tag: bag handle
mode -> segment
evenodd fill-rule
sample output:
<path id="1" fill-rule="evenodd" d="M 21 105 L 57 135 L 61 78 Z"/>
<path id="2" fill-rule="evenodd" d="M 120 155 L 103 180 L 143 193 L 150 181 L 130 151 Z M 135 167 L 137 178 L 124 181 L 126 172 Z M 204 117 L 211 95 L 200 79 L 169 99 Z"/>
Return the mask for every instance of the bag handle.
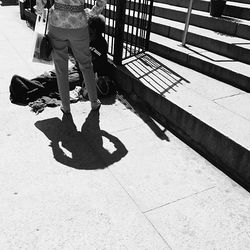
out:
<path id="1" fill-rule="evenodd" d="M 47 29 L 48 23 L 49 14 L 49 10 L 48 8 L 46 18 L 46 22 L 44 34 L 46 36 Z"/>
<path id="2" fill-rule="evenodd" d="M 47 8 L 46 23 L 44 35 L 46 36 L 47 29 L 48 23 L 48 21 L 50 9 L 53 5 L 54 4 L 54 0 L 47 0 L 47 5 L 46 3 L 45 8 Z"/>

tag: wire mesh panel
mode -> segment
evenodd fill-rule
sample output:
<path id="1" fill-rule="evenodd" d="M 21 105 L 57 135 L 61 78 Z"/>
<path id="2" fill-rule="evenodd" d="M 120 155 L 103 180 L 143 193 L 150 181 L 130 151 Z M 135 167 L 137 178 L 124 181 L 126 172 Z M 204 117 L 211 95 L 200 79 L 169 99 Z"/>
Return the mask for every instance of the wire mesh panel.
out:
<path id="1" fill-rule="evenodd" d="M 127 0 L 126 7 L 125 15 L 124 38 L 124 44 L 123 59 L 133 56 L 143 51 L 147 50 L 149 38 L 151 19 L 152 16 L 153 0 Z"/>
<path id="2" fill-rule="evenodd" d="M 109 55 L 113 58 L 118 56 L 119 58 L 115 61 L 120 62 L 124 59 L 126 59 L 139 53 L 146 50 L 148 45 L 153 4 L 153 0 L 108 0 L 105 9 L 103 13 L 105 17 L 106 23 L 106 27 L 105 38 L 109 44 L 108 51 Z M 92 8 L 96 0 L 85 0 L 85 8 Z"/>

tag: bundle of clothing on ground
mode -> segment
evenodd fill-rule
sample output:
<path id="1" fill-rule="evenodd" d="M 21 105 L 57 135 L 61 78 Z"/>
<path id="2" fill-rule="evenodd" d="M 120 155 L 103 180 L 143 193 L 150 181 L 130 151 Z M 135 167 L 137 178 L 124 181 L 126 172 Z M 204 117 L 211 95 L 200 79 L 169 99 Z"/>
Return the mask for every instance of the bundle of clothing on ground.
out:
<path id="1" fill-rule="evenodd" d="M 30 80 L 19 75 L 15 75 L 12 77 L 9 89 L 10 93 L 10 102 L 21 105 L 29 105 L 34 113 L 40 113 L 47 107 L 53 107 L 61 105 L 56 76 L 55 69 Z M 103 35 L 105 28 L 105 18 L 100 14 L 99 16 L 90 18 L 89 24 L 90 36 L 90 49 L 92 57 L 93 68 L 96 76 L 96 82 L 97 92 L 99 97 L 107 96 L 115 92 L 115 84 L 111 77 L 113 64 L 109 61 L 107 56 L 108 50 L 108 45 Z M 68 73 L 70 92 L 70 99 L 72 103 L 82 99 L 88 99 L 88 94 L 86 89 L 84 86 L 84 80 L 80 69 L 71 49 L 69 47 L 69 61 L 74 65 L 69 68 Z"/>
<path id="2" fill-rule="evenodd" d="M 45 107 L 49 106 L 50 107 L 60 106 L 60 97 L 58 91 L 56 75 L 54 71 L 50 71 L 30 80 L 19 75 L 15 75 L 12 77 L 9 89 L 10 93 L 10 101 L 15 104 L 24 105 L 29 105 L 34 113 L 39 113 L 43 111 Z M 75 86 L 79 84 L 79 74 L 75 68 L 69 69 L 69 81 L 72 90 Z"/>
<path id="3" fill-rule="evenodd" d="M 55 107 L 61 105 L 60 97 L 58 91 L 57 80 L 56 76 L 55 71 L 50 71 L 44 73 L 37 77 L 30 80 L 19 75 L 14 75 L 11 80 L 9 88 L 10 94 L 10 101 L 15 104 L 22 105 L 26 105 L 30 106 L 31 110 L 36 113 L 40 113 L 47 107 Z M 70 98 L 71 102 L 76 102 L 80 100 L 88 100 L 88 94 L 86 88 L 82 87 L 83 83 L 82 75 L 77 66 L 72 66 L 68 71 L 69 82 L 70 90 Z M 107 75 L 103 76 L 97 76 L 97 92 L 99 97 L 107 96 L 115 92 L 115 84 L 113 80 Z"/>

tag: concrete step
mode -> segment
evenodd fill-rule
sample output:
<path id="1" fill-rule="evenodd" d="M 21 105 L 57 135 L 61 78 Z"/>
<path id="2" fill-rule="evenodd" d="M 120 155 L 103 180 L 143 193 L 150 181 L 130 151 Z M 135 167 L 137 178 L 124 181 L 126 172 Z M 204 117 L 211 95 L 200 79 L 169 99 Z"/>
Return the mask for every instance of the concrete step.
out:
<path id="1" fill-rule="evenodd" d="M 241 38 L 229 36 L 225 36 L 224 34 L 205 29 L 191 25 L 190 24 L 188 32 L 186 43 L 192 45 L 196 46 L 232 59 L 246 63 L 250 63 L 250 44 L 248 40 Z M 184 29 L 184 25 L 183 23 L 161 18 L 154 17 L 152 21 L 151 31 L 164 37 L 167 37 L 181 42 L 182 38 Z"/>
<path id="2" fill-rule="evenodd" d="M 168 59 L 229 84 L 245 91 L 250 92 L 250 68 L 249 64 L 250 60 L 250 47 L 249 43 L 250 33 L 250 22 L 244 19 L 226 18 L 214 18 L 210 16 L 207 10 L 203 11 L 193 9 L 190 21 L 189 31 L 187 37 L 186 47 L 181 46 L 181 44 L 185 23 L 187 8 L 183 7 L 184 3 L 182 0 L 172 1 L 165 0 L 154 2 L 154 12 L 152 22 L 149 47 L 149 51 Z M 208 1 L 201 1 L 197 0 L 193 4 L 204 6 Z M 203 9 L 197 5 L 196 8 Z"/>
<path id="3" fill-rule="evenodd" d="M 149 46 L 149 51 L 157 55 L 161 55 L 161 57 L 165 58 L 182 65 L 217 79 L 247 92 L 250 92 L 250 65 L 237 61 L 231 59 L 206 50 L 190 45 L 183 47 L 179 41 L 178 41 L 154 34 L 151 35 Z"/>
<path id="4" fill-rule="evenodd" d="M 161 3 L 175 6 L 187 8 L 189 7 L 189 1 L 181 0 L 155 0 L 155 3 Z M 201 0 L 197 0 L 193 2 L 193 9 L 202 11 L 209 12 L 209 3 L 210 2 Z"/>
<path id="5" fill-rule="evenodd" d="M 241 19 L 250 20 L 250 3 L 246 3 L 248 4 L 232 1 L 227 1 L 225 8 L 223 12 L 223 15 L 230 17 L 240 18 Z"/>
<path id="6" fill-rule="evenodd" d="M 227 1 L 226 4 L 225 8 L 223 12 L 223 15 L 230 17 L 240 18 L 241 19 L 250 20 L 250 4 L 244 2 L 244 3 L 237 1 Z M 210 4 L 210 0 L 195 0 L 193 4 L 193 9 L 196 10 L 202 11 L 209 12 Z M 188 8 L 189 4 L 189 1 L 183 0 L 174 0 L 176 1 L 170 0 L 156 0 L 156 2 L 161 3 L 169 4 L 170 5 Z"/>
<path id="7" fill-rule="evenodd" d="M 165 126 L 215 165 L 248 190 L 250 190 L 250 114 L 249 110 L 250 100 L 249 94 L 245 92 L 209 77 L 153 54 L 142 54 L 125 62 L 123 66 L 114 68 L 114 75 L 121 90 L 128 94 L 132 98 L 148 108 L 148 112 L 158 121 Z"/>
<path id="8" fill-rule="evenodd" d="M 208 12 L 201 11 L 193 9 L 192 14 L 190 20 L 190 25 L 191 25 L 222 33 L 233 36 L 241 37 L 250 40 L 250 21 L 245 20 L 243 19 L 229 18 L 222 16 L 222 18 L 217 18 L 211 17 Z M 154 9 L 153 16 L 168 19 L 174 21 L 185 23 L 186 19 L 187 12 L 187 8 L 179 7 L 171 5 L 159 3 L 155 2 L 154 5 Z"/>
<path id="9" fill-rule="evenodd" d="M 239 5 L 240 4 L 247 4 L 245 5 L 249 4 L 248 5 L 250 4 L 250 0 L 227 0 L 228 3 L 233 4 Z"/>
<path id="10" fill-rule="evenodd" d="M 250 4 L 250 0 L 226 0 L 229 2 L 242 3 L 246 4 Z"/>

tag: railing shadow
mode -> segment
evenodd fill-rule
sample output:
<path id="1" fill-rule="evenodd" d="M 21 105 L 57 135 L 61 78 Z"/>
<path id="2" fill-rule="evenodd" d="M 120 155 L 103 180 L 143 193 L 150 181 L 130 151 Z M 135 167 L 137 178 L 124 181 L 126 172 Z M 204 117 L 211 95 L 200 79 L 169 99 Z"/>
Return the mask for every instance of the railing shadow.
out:
<path id="1" fill-rule="evenodd" d="M 137 55 L 136 55 L 134 59 L 130 61 L 125 63 L 124 66 L 137 78 L 143 83 L 157 93 L 163 96 L 171 91 L 177 91 L 177 86 L 186 83 L 190 83 L 189 81 L 160 62 L 150 55 L 148 54 L 142 53 Z"/>
<path id="2" fill-rule="evenodd" d="M 190 82 L 186 79 L 162 63 L 152 56 L 146 53 L 139 53 L 131 59 L 124 63 L 124 66 L 138 79 L 146 86 L 148 87 L 158 94 L 165 97 L 172 92 L 177 92 L 180 85 L 189 84 Z M 168 137 L 165 133 L 167 129 L 163 126 L 159 125 L 153 118 L 153 115 L 150 110 L 145 103 L 135 96 L 131 95 L 129 96 L 124 93 L 125 99 L 122 95 L 118 95 L 118 99 L 128 108 L 132 110 L 136 114 L 145 122 L 158 138 L 162 140 L 170 141 Z"/>
<path id="3" fill-rule="evenodd" d="M 81 131 L 78 132 L 71 115 L 63 115 L 62 120 L 58 118 L 53 118 L 36 122 L 35 126 L 44 133 L 51 142 L 50 144 L 55 160 L 67 166 L 77 169 L 93 170 L 94 169 L 103 169 L 116 162 L 122 159 L 128 152 L 126 148 L 120 140 L 116 137 L 103 130 L 100 129 L 99 122 L 99 111 L 91 111 L 82 126 Z"/>

